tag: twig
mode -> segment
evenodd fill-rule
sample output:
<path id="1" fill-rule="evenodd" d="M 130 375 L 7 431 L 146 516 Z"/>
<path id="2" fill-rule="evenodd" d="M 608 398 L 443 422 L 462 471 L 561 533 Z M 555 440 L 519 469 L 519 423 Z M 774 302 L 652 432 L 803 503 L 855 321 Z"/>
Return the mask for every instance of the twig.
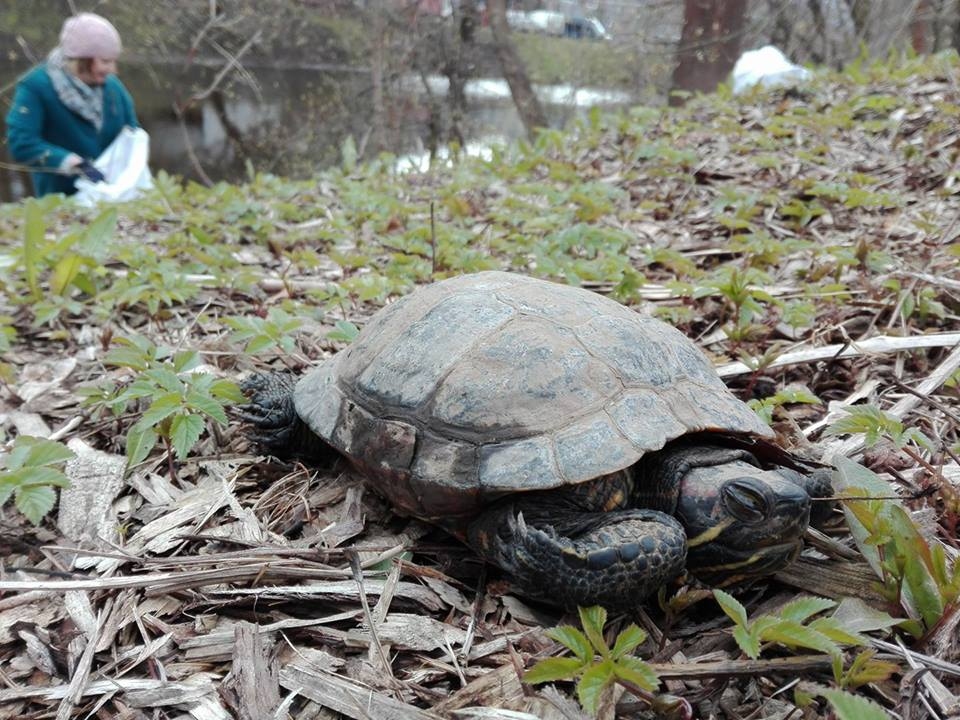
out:
<path id="1" fill-rule="evenodd" d="M 768 369 L 794 364 L 814 362 L 822 360 L 861 356 L 872 353 L 882 353 L 897 352 L 938 347 L 951 347 L 960 345 L 960 332 L 951 332 L 907 337 L 891 336 L 880 336 L 847 344 L 834 344 L 821 347 L 802 348 L 782 354 L 763 368 Z M 743 362 L 736 361 L 718 366 L 716 370 L 721 377 L 727 377 L 756 372 L 755 368 Z M 937 382 L 937 387 L 946 379 Z"/>
<path id="2" fill-rule="evenodd" d="M 365 619 L 369 627 L 371 642 L 375 648 L 383 670 L 393 681 L 394 678 L 392 668 L 384 652 L 382 644 L 378 636 L 377 625 L 372 615 L 364 586 L 363 576 L 358 553 L 351 550 L 348 555 L 352 572 L 359 591 L 359 596 Z"/>

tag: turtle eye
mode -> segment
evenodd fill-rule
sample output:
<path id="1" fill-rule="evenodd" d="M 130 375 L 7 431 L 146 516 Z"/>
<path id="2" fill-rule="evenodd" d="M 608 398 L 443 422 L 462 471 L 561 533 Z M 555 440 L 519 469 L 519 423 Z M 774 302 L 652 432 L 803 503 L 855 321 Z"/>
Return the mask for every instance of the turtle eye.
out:
<path id="1" fill-rule="evenodd" d="M 723 487 L 721 493 L 724 504 L 728 511 L 737 519 L 749 523 L 758 523 L 764 521 L 769 516 L 771 505 L 765 486 L 761 486 L 754 478 L 742 478 L 727 482 Z"/>

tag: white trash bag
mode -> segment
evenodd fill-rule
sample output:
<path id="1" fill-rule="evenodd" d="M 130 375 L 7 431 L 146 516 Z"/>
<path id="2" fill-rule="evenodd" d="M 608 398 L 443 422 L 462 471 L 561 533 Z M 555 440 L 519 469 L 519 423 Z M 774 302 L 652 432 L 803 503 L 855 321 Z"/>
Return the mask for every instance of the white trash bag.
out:
<path id="1" fill-rule="evenodd" d="M 153 179 L 148 165 L 149 153 L 149 135 L 141 128 L 128 127 L 124 128 L 103 153 L 92 163 L 106 178 L 104 182 L 94 183 L 81 176 L 76 182 L 78 192 L 72 197 L 81 205 L 92 206 L 101 201 L 125 201 L 134 199 L 153 187 Z"/>
<path id="2" fill-rule="evenodd" d="M 809 70 L 798 65 L 791 63 L 779 49 L 770 44 L 759 49 L 743 53 L 734 66 L 732 74 L 732 85 L 734 93 L 741 93 L 759 84 L 764 87 L 791 86 L 799 84 L 809 79 L 813 75 Z"/>

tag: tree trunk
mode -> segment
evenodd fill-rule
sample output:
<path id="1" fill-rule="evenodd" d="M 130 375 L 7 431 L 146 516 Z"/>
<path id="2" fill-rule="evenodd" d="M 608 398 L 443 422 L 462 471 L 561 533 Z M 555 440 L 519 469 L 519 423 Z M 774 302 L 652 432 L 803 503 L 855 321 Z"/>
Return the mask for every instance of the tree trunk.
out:
<path id="1" fill-rule="evenodd" d="M 371 57 L 372 108 L 370 143 L 373 157 L 387 149 L 386 126 L 385 91 L 384 85 L 385 73 L 385 48 L 387 41 L 387 32 L 385 19 L 381 9 L 374 8 L 369 14 L 372 28 L 373 43 Z"/>
<path id="2" fill-rule="evenodd" d="M 854 25 L 857 37 L 860 42 L 866 42 L 868 39 L 869 28 L 871 17 L 869 0 L 847 0 L 847 2 Z"/>
<path id="3" fill-rule="evenodd" d="M 467 112 L 467 106 L 465 90 L 466 83 L 473 70 L 473 61 L 476 29 L 479 24 L 479 15 L 473 0 L 461 0 L 454 14 L 454 28 L 451 40 L 452 51 L 448 52 L 444 67 L 444 73 L 449 81 L 448 99 L 450 115 L 450 137 L 462 147 L 466 144 L 466 134 L 464 130 Z"/>
<path id="4" fill-rule="evenodd" d="M 920 0 L 915 7 L 910 22 L 910 32 L 912 48 L 918 54 L 924 54 L 928 52 L 930 48 L 928 40 L 932 29 L 931 16 L 932 12 L 932 8 L 928 0 Z"/>
<path id="5" fill-rule="evenodd" d="M 819 0 L 808 0 L 808 6 L 812 15 L 814 24 L 815 37 L 824 40 L 822 52 L 811 44 L 810 51 L 810 58 L 817 64 L 829 64 L 830 60 L 828 57 L 829 43 L 825 40 L 828 37 L 826 24 L 823 11 Z"/>
<path id="6" fill-rule="evenodd" d="M 743 25 L 747 0 L 685 0 L 684 21 L 678 54 L 679 60 L 673 74 L 672 91 L 711 92 L 729 75 L 740 52 Z M 670 104 L 677 105 L 684 103 L 684 95 L 671 92 Z"/>
<path id="7" fill-rule="evenodd" d="M 506 19 L 505 0 L 488 0 L 487 5 L 490 23 L 493 34 L 495 51 L 499 60 L 502 72 L 510 88 L 514 102 L 529 137 L 533 139 L 538 128 L 544 128 L 548 126 L 545 113 L 532 88 L 524 66 L 512 43 Z"/>

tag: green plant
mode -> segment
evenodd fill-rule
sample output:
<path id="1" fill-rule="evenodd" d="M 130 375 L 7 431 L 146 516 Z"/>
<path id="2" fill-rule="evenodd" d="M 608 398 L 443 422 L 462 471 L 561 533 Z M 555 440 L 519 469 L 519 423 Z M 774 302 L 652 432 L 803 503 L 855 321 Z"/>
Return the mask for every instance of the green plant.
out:
<path id="1" fill-rule="evenodd" d="M 949 559 L 942 544 L 933 538 L 928 538 L 919 530 L 902 504 L 893 498 L 890 486 L 867 468 L 842 457 L 835 460 L 834 488 L 844 498 L 843 507 L 852 536 L 862 554 L 881 580 L 883 592 L 890 601 L 901 606 L 909 618 L 901 626 L 918 636 L 934 628 L 946 617 L 960 610 L 960 564 Z"/>
<path id="2" fill-rule="evenodd" d="M 890 715 L 878 704 L 864 697 L 840 690 L 827 688 L 817 688 L 817 694 L 823 696 L 831 705 L 837 720 L 890 720 Z"/>
<path id="3" fill-rule="evenodd" d="M 819 651 L 831 655 L 835 682 L 841 689 L 817 688 L 817 694 L 825 697 L 837 713 L 838 718 L 860 718 L 887 717 L 878 705 L 845 691 L 868 683 L 886 680 L 900 669 L 895 664 L 876 659 L 874 651 L 869 649 L 858 653 L 848 667 L 844 668 L 842 646 L 866 645 L 870 641 L 838 613 L 827 617 L 814 617 L 838 605 L 832 600 L 815 597 L 801 597 L 785 604 L 777 614 L 765 614 L 750 620 L 742 604 L 729 594 L 716 588 L 712 593 L 723 610 L 735 623 L 733 636 L 741 650 L 751 658 L 758 659 L 762 650 L 761 643 L 775 643 L 791 648 L 801 648 Z M 881 624 L 887 626 L 895 622 L 886 615 Z M 798 704 L 803 706 L 805 698 L 799 697 Z"/>
<path id="4" fill-rule="evenodd" d="M 815 597 L 801 597 L 784 605 L 777 615 L 765 614 L 749 621 L 744 606 L 731 595 L 720 589 L 714 589 L 713 594 L 723 610 L 735 623 L 733 636 L 741 650 L 754 660 L 761 654 L 761 643 L 778 643 L 791 648 L 805 648 L 819 651 L 836 657 L 840 655 L 842 645 L 861 645 L 869 642 L 865 636 L 845 629 L 840 621 L 834 618 L 824 617 L 810 618 L 836 606 L 836 601 Z"/>
<path id="5" fill-rule="evenodd" d="M 619 633 L 611 649 L 602 633 L 608 616 L 601 606 L 578 609 L 583 631 L 571 626 L 561 626 L 547 630 L 546 634 L 573 652 L 574 657 L 557 657 L 541 660 L 524 674 L 524 682 L 533 684 L 576 679 L 578 698 L 585 712 L 596 716 L 604 691 L 615 683 L 619 683 L 645 697 L 658 686 L 659 680 L 647 664 L 631 654 L 646 638 L 646 633 L 633 623 Z"/>
<path id="6" fill-rule="evenodd" d="M 255 316 L 246 316 L 224 317 L 223 322 L 234 331 L 230 335 L 231 342 L 244 343 L 244 352 L 250 354 L 259 353 L 277 346 L 287 353 L 292 353 L 295 347 L 295 341 L 292 334 L 302 326 L 302 320 L 278 308 L 270 308 L 265 319 Z"/>
<path id="7" fill-rule="evenodd" d="M 768 275 L 754 268 L 741 269 L 736 267 L 723 267 L 711 276 L 701 281 L 692 293 L 695 298 L 718 294 L 725 298 L 732 307 L 732 323 L 724 328 L 729 337 L 735 341 L 747 340 L 756 335 L 766 333 L 766 329 L 755 322 L 766 312 L 766 305 L 774 302 L 774 298 L 758 285 L 769 282 Z"/>
<path id="8" fill-rule="evenodd" d="M 774 410 L 778 407 L 789 404 L 821 404 L 821 400 L 805 388 L 799 387 L 795 388 L 787 387 L 764 399 L 748 399 L 748 405 L 768 424 L 772 423 Z"/>
<path id="9" fill-rule="evenodd" d="M 113 208 L 104 211 L 85 227 L 68 232 L 56 239 L 48 239 L 45 215 L 51 207 L 49 202 L 32 200 L 25 204 L 24 231 L 22 253 L 22 266 L 26 289 L 25 298 L 34 313 L 34 324 L 38 326 L 50 324 L 64 313 L 75 315 L 81 312 L 84 304 L 74 296 L 92 297 L 97 293 L 98 281 L 108 249 L 116 231 L 117 213 Z"/>
<path id="10" fill-rule="evenodd" d="M 15 507 L 36 526 L 57 502 L 54 487 L 67 487 L 69 483 L 59 466 L 74 457 L 74 453 L 61 443 L 31 436 L 19 436 L 14 442 L 12 449 L 0 461 L 0 506 L 4 505 L 13 495 Z"/>
<path id="11" fill-rule="evenodd" d="M 927 448 L 931 447 L 931 441 L 917 428 L 905 427 L 901 421 L 872 404 L 864 404 L 843 408 L 848 415 L 835 421 L 825 430 L 825 435 L 856 434 L 863 434 L 866 447 L 872 447 L 883 439 L 890 440 L 896 447 L 904 449 L 911 443 Z"/>
<path id="12" fill-rule="evenodd" d="M 910 319 L 916 314 L 921 323 L 926 323 L 931 318 L 944 319 L 949 313 L 947 309 L 937 298 L 937 293 L 934 288 L 928 287 L 903 289 L 900 282 L 895 278 L 889 278 L 883 283 L 883 287 L 899 295 L 899 300 L 896 306 L 905 320 Z"/>
<path id="13" fill-rule="evenodd" d="M 132 404 L 144 400 L 150 401 L 139 420 L 127 430 L 126 451 L 129 468 L 142 462 L 160 440 L 165 444 L 171 477 L 175 474 L 173 456 L 182 461 L 200 438 L 209 419 L 222 426 L 227 424 L 225 406 L 243 401 L 244 397 L 237 384 L 205 372 L 193 372 L 200 364 L 200 354 L 195 351 L 172 352 L 140 337 L 114 339 L 119 346 L 106 355 L 104 364 L 134 370 L 136 375 L 133 381 L 119 388 L 110 383 L 84 391 L 88 404 L 105 406 L 119 416 Z"/>

